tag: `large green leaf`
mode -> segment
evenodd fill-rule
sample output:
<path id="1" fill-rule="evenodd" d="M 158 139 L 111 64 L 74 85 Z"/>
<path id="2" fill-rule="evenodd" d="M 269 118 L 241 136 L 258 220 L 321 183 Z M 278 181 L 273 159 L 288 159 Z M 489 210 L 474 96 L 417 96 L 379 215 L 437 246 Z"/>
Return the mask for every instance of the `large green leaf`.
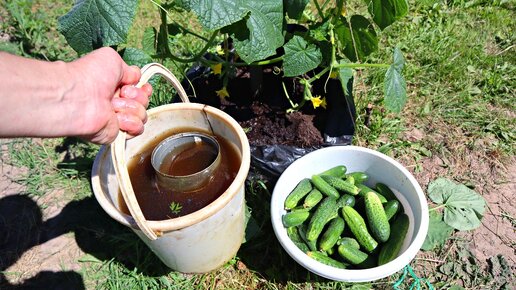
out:
<path id="1" fill-rule="evenodd" d="M 282 46 L 284 41 L 283 34 L 283 8 L 282 1 L 272 0 L 263 0 L 259 1 L 253 0 L 242 0 L 242 8 L 251 12 L 246 19 L 232 26 L 230 32 L 233 37 L 235 47 L 241 59 L 248 63 L 264 59 L 276 53 L 276 49 Z M 245 27 L 243 22 L 245 20 Z"/>
<path id="2" fill-rule="evenodd" d="M 406 92 L 406 83 L 404 78 L 401 73 L 397 70 L 394 64 L 390 66 L 385 75 L 384 84 L 384 91 L 385 99 L 384 97 L 385 107 L 389 110 L 395 112 L 400 112 L 405 104 L 407 99 Z"/>
<path id="3" fill-rule="evenodd" d="M 408 4 L 406 0 L 365 0 L 366 4 L 367 2 L 369 12 L 373 18 L 373 20 L 382 30 L 393 23 L 397 20 L 406 15 L 408 11 Z"/>
<path id="4" fill-rule="evenodd" d="M 87 53 L 95 49 L 105 46 L 117 45 L 125 42 L 136 11 L 138 0 L 105 0 L 101 1 L 89 0 L 77 0 L 71 10 L 65 15 L 59 18 L 59 22 L 58 29 L 65 37 L 70 46 L 80 54 Z"/>
<path id="5" fill-rule="evenodd" d="M 122 57 L 125 62 L 129 65 L 135 65 L 141 67 L 153 61 L 151 57 L 142 50 L 135 48 L 127 48 L 125 49 L 124 49 Z"/>
<path id="6" fill-rule="evenodd" d="M 320 64 L 322 59 L 322 55 L 320 51 L 315 44 L 308 44 L 301 36 L 295 35 L 291 40 L 284 45 L 284 49 L 285 53 L 283 61 L 284 76 L 288 77 L 297 76 L 305 73 L 315 68 Z"/>
<path id="7" fill-rule="evenodd" d="M 237 22 L 243 18 L 249 11 L 244 2 L 248 0 L 180 0 L 178 4 L 185 8 L 194 12 L 198 18 L 203 27 L 209 30 L 216 30 Z"/>
<path id="8" fill-rule="evenodd" d="M 471 230 L 477 228 L 481 223 L 481 218 L 484 213 L 486 203 L 482 196 L 464 185 L 456 183 L 446 178 L 439 178 L 429 184 L 428 191 L 430 199 L 438 204 L 442 204 L 445 206 L 444 215 L 444 221 L 453 228 L 460 230 Z"/>
<path id="9" fill-rule="evenodd" d="M 342 87 L 345 95 L 348 96 L 351 94 L 351 93 L 348 88 L 348 83 L 353 77 L 354 72 L 353 69 L 346 67 L 341 67 L 343 68 L 339 68 L 339 73 L 338 75 L 341 82 Z M 344 61 L 340 61 L 339 64 L 345 63 L 344 62 Z"/>
<path id="10" fill-rule="evenodd" d="M 426 251 L 434 250 L 434 248 L 443 246 L 447 240 L 454 230 L 454 229 L 443 221 L 443 217 L 441 213 L 435 211 L 431 211 L 429 218 L 429 226 L 426 238 L 421 248 Z"/>
<path id="11" fill-rule="evenodd" d="M 309 1 L 310 0 L 283 0 L 284 9 L 285 9 L 287 14 L 289 18 L 294 19 L 298 19 L 301 17 L 304 10 Z"/>
<path id="12" fill-rule="evenodd" d="M 361 60 L 378 49 L 378 41 L 376 33 L 372 24 L 368 19 L 360 15 L 352 15 L 349 24 L 344 17 L 338 18 L 338 23 L 335 28 L 336 36 L 345 55 L 352 61 L 357 61 L 357 57 Z"/>

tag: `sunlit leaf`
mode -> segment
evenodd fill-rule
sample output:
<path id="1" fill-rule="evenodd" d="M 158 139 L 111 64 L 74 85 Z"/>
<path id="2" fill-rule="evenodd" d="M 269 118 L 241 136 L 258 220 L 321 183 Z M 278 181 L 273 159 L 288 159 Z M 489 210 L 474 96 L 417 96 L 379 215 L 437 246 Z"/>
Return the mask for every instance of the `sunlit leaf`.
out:
<path id="1" fill-rule="evenodd" d="M 59 22 L 58 29 L 65 37 L 68 43 L 74 50 L 80 54 L 87 53 L 104 46 L 111 46 L 120 44 L 126 41 L 128 32 L 135 15 L 138 1 L 136 0 L 105 0 L 101 1 L 89 0 L 77 0 L 71 10 L 65 15 L 59 18 Z"/>
<path id="2" fill-rule="evenodd" d="M 441 213 L 435 211 L 431 211 L 429 218 L 429 226 L 428 230 L 427 235 L 421 249 L 428 251 L 433 250 L 434 248 L 443 246 L 454 230 L 454 229 L 443 221 L 443 217 Z"/>
<path id="3" fill-rule="evenodd" d="M 397 20 L 406 15 L 408 11 L 408 5 L 407 0 L 365 0 L 368 6 L 369 13 L 370 13 L 374 21 L 382 30 L 393 23 Z"/>
<path id="4" fill-rule="evenodd" d="M 384 102 L 387 109 L 394 112 L 400 112 L 404 106 L 406 102 L 407 98 L 406 93 L 406 83 L 404 78 L 400 72 L 395 68 L 394 64 L 390 66 L 385 75 L 384 84 L 384 93 L 385 97 Z"/>
<path id="5" fill-rule="evenodd" d="M 194 12 L 205 29 L 212 31 L 219 29 L 234 23 L 242 19 L 249 11 L 243 4 L 244 0 L 179 0 L 178 4 L 185 8 Z"/>
<path id="6" fill-rule="evenodd" d="M 288 77 L 300 75 L 305 73 L 315 68 L 320 64 L 322 59 L 322 55 L 316 45 L 307 43 L 304 39 L 300 36 L 295 35 L 289 42 L 284 45 L 284 49 L 285 53 L 283 61 L 284 76 Z"/>

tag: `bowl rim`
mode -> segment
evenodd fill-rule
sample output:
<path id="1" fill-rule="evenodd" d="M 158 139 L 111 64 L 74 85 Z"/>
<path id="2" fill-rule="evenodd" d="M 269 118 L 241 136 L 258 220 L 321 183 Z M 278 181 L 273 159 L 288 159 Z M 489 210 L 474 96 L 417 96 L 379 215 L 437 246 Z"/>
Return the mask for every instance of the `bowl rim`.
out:
<path id="1" fill-rule="evenodd" d="M 272 194 L 270 209 L 271 213 L 271 220 L 274 232 L 281 245 L 284 249 L 295 261 L 308 270 L 320 276 L 337 281 L 354 282 L 369 282 L 387 277 L 400 270 L 412 261 L 420 249 L 426 237 L 429 221 L 428 210 L 428 206 L 424 192 L 415 178 L 406 168 L 397 161 L 390 157 L 380 152 L 368 148 L 351 145 L 345 146 L 333 146 L 320 149 L 311 152 L 293 162 L 281 175 L 277 182 Z M 399 169 L 407 178 L 414 187 L 418 196 L 419 205 L 422 211 L 419 227 L 419 231 L 413 237 L 413 241 L 403 253 L 390 262 L 383 265 L 368 269 L 340 269 L 323 264 L 311 258 L 301 251 L 288 237 L 281 220 L 281 212 L 285 212 L 283 206 L 285 197 L 282 198 L 277 185 L 281 183 L 290 169 L 295 168 L 295 165 L 313 156 L 327 152 L 343 152 L 341 151 L 363 152 L 385 160 Z"/>

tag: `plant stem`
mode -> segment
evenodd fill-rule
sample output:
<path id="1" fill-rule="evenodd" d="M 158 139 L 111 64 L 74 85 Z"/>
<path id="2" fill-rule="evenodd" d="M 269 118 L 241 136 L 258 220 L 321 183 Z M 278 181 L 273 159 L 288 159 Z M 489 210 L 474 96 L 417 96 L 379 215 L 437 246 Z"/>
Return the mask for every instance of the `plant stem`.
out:
<path id="1" fill-rule="evenodd" d="M 284 56 L 279 56 L 277 57 L 272 59 L 260 61 L 249 64 L 241 62 L 235 63 L 232 64 L 235 66 L 248 66 L 246 65 L 253 66 L 259 66 L 271 64 L 279 62 L 283 60 Z"/>
<path id="2" fill-rule="evenodd" d="M 323 19 L 324 19 L 324 14 L 317 0 L 313 0 L 314 5 L 316 8 L 318 12 L 320 18 Z"/>
<path id="3" fill-rule="evenodd" d="M 345 68 L 343 67 L 352 68 L 364 68 L 368 67 L 379 68 L 387 68 L 391 66 L 388 64 L 377 64 L 359 63 L 339 63 L 341 64 L 336 64 L 335 67 L 340 68 Z"/>
<path id="4" fill-rule="evenodd" d="M 183 63 L 189 63 L 197 61 L 201 59 L 208 49 L 212 46 L 215 39 L 219 32 L 219 30 L 215 30 L 212 34 L 210 38 L 204 47 L 197 54 L 190 58 L 183 59 L 176 56 L 171 53 L 169 47 L 167 50 L 166 56 L 176 61 Z M 167 48 L 168 46 L 168 41 L 166 44 Z"/>
<path id="5" fill-rule="evenodd" d="M 310 84 L 316 80 L 320 78 L 327 72 L 330 70 L 331 66 L 327 66 L 329 67 L 326 67 L 318 73 L 309 79 L 305 81 L 308 82 L 306 83 Z"/>
<path id="6" fill-rule="evenodd" d="M 442 204 L 433 208 L 429 209 L 429 211 L 434 211 L 438 209 L 442 208 L 446 206 L 445 204 Z"/>

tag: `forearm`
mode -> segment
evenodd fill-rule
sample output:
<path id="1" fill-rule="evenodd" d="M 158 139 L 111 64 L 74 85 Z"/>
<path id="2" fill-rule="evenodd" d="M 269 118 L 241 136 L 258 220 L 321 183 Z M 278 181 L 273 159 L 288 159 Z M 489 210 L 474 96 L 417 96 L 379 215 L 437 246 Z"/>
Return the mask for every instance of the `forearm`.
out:
<path id="1" fill-rule="evenodd" d="M 23 58 L 0 52 L 0 78 L 3 82 L 0 86 L 0 99 L 2 106 L 2 112 L 0 116 L 0 136 L 7 137 L 24 137 L 28 136 L 39 137 L 53 137 L 77 134 L 72 129 L 75 122 L 74 118 L 78 118 L 76 105 L 67 97 L 77 88 L 78 83 L 75 77 L 68 72 L 67 64 L 63 62 L 46 62 Z"/>

